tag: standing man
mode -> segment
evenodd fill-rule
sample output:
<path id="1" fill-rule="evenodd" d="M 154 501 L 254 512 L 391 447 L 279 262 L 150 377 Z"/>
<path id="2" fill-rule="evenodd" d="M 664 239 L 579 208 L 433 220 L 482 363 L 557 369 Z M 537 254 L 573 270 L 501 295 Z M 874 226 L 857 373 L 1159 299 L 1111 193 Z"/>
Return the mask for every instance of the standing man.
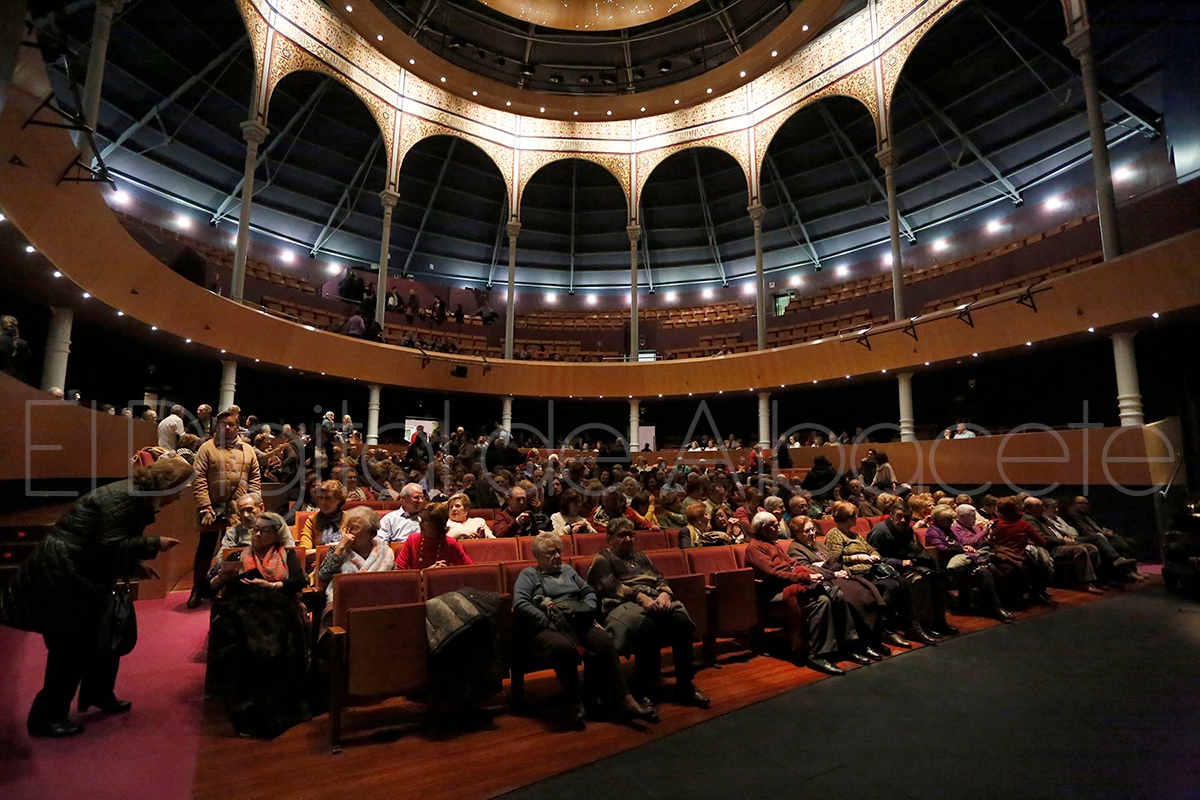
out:
<path id="1" fill-rule="evenodd" d="M 212 438 L 214 434 L 214 422 L 212 414 L 212 407 L 207 404 L 202 404 L 197 408 L 195 421 L 192 424 L 193 431 L 203 440 Z"/>
<path id="2" fill-rule="evenodd" d="M 183 420 L 186 410 L 180 405 L 176 404 L 171 407 L 168 415 L 158 424 L 158 446 L 168 451 L 175 451 L 178 447 L 179 437 L 186 432 Z"/>
<path id="3" fill-rule="evenodd" d="M 261 493 L 261 478 L 257 456 L 249 445 L 238 442 L 239 420 L 237 412 L 231 409 L 217 415 L 216 437 L 203 443 L 197 453 L 194 465 L 196 476 L 193 486 L 199 519 L 200 536 L 194 560 L 193 585 L 187 604 L 187 608 L 196 608 L 202 599 L 200 593 L 219 537 L 233 522 L 236 502 L 247 493 Z"/>

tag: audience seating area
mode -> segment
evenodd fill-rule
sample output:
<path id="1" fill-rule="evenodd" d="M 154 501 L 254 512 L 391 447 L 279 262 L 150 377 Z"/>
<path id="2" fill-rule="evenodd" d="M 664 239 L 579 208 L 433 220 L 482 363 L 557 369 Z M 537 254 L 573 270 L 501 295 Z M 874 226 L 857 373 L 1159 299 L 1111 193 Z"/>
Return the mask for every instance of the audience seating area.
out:
<path id="1" fill-rule="evenodd" d="M 754 306 L 731 301 L 714 303 L 698 308 L 661 308 L 639 307 L 639 320 L 655 320 L 664 329 L 722 324 L 752 319 L 755 313 Z M 582 316 L 575 310 L 532 310 L 517 315 L 517 324 L 525 328 L 540 328 L 556 330 L 620 330 L 629 320 L 629 311 L 615 311 L 601 310 L 584 312 Z"/>
<path id="2" fill-rule="evenodd" d="M 960 293 L 951 297 L 938 300 L 925 304 L 922 308 L 922 313 L 951 309 L 991 297 L 1002 295 L 1038 284 L 1082 268 L 1094 265 L 1103 261 L 1103 253 L 1097 251 L 1057 265 Z"/>

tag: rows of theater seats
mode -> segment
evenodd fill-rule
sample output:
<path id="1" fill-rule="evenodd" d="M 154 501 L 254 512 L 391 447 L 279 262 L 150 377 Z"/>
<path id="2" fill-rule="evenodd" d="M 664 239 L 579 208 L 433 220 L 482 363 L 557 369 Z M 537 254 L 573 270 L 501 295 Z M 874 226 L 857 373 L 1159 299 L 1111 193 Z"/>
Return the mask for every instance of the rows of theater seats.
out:
<path id="1" fill-rule="evenodd" d="M 728 301 L 707 304 L 697 308 L 639 308 L 639 320 L 654 320 L 665 329 L 723 324 L 752 319 L 755 312 L 754 306 Z M 629 321 L 629 312 L 605 310 L 579 312 L 572 310 L 531 310 L 517 315 L 518 324 L 526 328 L 539 328 L 555 330 L 621 330 Z"/>
<path id="2" fill-rule="evenodd" d="M 1103 252 L 1097 251 L 1040 270 L 963 292 L 950 297 L 929 302 L 922 307 L 922 314 L 942 310 L 953 309 L 962 305 L 1024 289 L 1034 287 L 1039 283 L 1103 262 Z"/>
<path id="3" fill-rule="evenodd" d="M 998 257 L 1018 250 L 1026 246 L 1048 239 L 1096 219 L 1097 215 L 1093 213 L 1083 217 L 1068 221 L 1042 232 L 952 261 L 923 268 L 905 268 L 904 273 L 904 283 L 910 285 L 940 277 L 983 264 Z M 819 308 L 888 291 L 892 289 L 892 278 L 889 272 L 837 285 L 814 296 L 793 298 L 785 310 L 786 314 Z"/>
<path id="4" fill-rule="evenodd" d="M 429 673 L 425 602 L 443 594 L 465 588 L 501 594 L 503 640 L 511 643 L 511 599 L 519 573 L 535 564 L 530 537 L 468 540 L 460 542 L 475 564 L 468 566 L 335 576 L 332 621 L 330 724 L 331 746 L 339 751 L 344 709 L 357 701 L 373 702 L 384 696 L 417 694 L 427 687 Z M 677 531 L 640 531 L 636 533 L 637 550 L 644 551 L 658 570 L 670 581 L 675 597 L 683 603 L 695 623 L 705 662 L 711 664 L 716 661 L 717 639 L 751 634 L 770 625 L 770 610 L 761 604 L 753 573 L 745 564 L 745 545 L 679 549 Z M 607 545 L 604 534 L 563 536 L 563 559 L 586 580 L 594 556 Z M 521 649 L 505 646 L 512 704 L 518 708 L 524 696 L 524 675 L 549 666 L 526 661 Z M 865 534 L 880 518 L 859 519 L 856 529 Z M 395 503 L 346 503 L 373 506 L 385 516 Z M 482 518 L 491 526 L 492 510 L 474 510 L 470 515 Z M 316 548 L 315 571 L 331 546 Z M 321 597 L 317 603 L 305 602 L 318 617 Z M 303 513 L 296 520 L 298 533 L 308 516 Z M 822 536 L 833 523 L 820 521 Z M 320 595 L 313 587 L 305 594 Z"/>
<path id="5" fill-rule="evenodd" d="M 115 212 L 122 223 L 129 230 L 134 232 L 137 228 L 151 229 L 158 235 L 167 237 L 186 245 L 204 257 L 211 265 L 232 271 L 234 258 L 234 250 L 228 248 L 211 245 L 200 240 L 182 234 L 177 231 L 150 223 L 122 212 Z M 307 294 L 317 294 L 317 287 L 302 279 L 274 267 L 268 262 L 247 257 L 246 273 L 249 277 Z"/>

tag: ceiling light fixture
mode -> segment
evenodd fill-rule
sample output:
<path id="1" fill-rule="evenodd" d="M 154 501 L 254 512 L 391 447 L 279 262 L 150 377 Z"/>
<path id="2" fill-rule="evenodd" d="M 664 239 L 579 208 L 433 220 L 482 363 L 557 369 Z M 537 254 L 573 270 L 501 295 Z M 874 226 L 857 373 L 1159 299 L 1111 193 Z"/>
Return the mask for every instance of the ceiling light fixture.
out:
<path id="1" fill-rule="evenodd" d="M 544 108 L 546 107 L 540 107 L 540 109 L 539 109 L 541 113 L 544 113 L 546 109 Z"/>
<path id="2" fill-rule="evenodd" d="M 934 242 L 932 246 L 935 251 L 940 252 L 944 251 L 948 249 L 949 245 L 946 239 L 939 239 Z"/>
<path id="3" fill-rule="evenodd" d="M 707 88 L 706 90 L 706 94 L 710 94 L 712 93 L 712 89 L 711 88 Z"/>
<path id="4" fill-rule="evenodd" d="M 773 50 L 771 52 L 771 57 L 773 57 L 773 58 L 778 56 L 778 51 L 774 50 Z"/>
<path id="5" fill-rule="evenodd" d="M 82 294 L 83 299 L 90 299 L 91 296 L 90 293 L 85 291 Z"/>
<path id="6" fill-rule="evenodd" d="M 835 275 L 838 277 L 847 277 L 849 274 L 849 268 L 844 265 L 835 268 Z"/>
<path id="7" fill-rule="evenodd" d="M 25 248 L 25 252 L 31 254 L 35 252 L 35 248 L 31 245 L 27 245 Z"/>
<path id="8" fill-rule="evenodd" d="M 182 229 L 188 229 L 191 227 L 192 223 L 191 219 L 185 216 L 179 215 L 175 217 L 175 222 L 178 227 Z"/>
<path id="9" fill-rule="evenodd" d="M 665 294 L 665 298 L 666 302 L 671 303 L 675 303 L 678 299 L 678 293 L 674 291 L 670 291 Z"/>
<path id="10" fill-rule="evenodd" d="M 802 26 L 802 31 L 807 32 L 809 29 L 809 25 L 805 24 L 803 25 Z"/>
<path id="11" fill-rule="evenodd" d="M 348 4 L 345 8 L 347 12 L 353 12 L 353 7 L 349 5 Z"/>
<path id="12" fill-rule="evenodd" d="M 473 90 L 472 92 L 472 96 L 478 96 L 478 92 L 477 90 Z"/>
<path id="13" fill-rule="evenodd" d="M 283 262 L 290 264 L 295 261 L 295 254 L 289 251 L 283 251 L 281 255 Z"/>
<path id="14" fill-rule="evenodd" d="M 746 70 L 745 72 L 744 70 L 740 72 L 740 76 L 741 78 L 745 78 L 746 76 Z"/>
<path id="15" fill-rule="evenodd" d="M 640 107 L 640 111 L 643 112 L 645 112 L 646 111 L 646 107 Z"/>
<path id="16" fill-rule="evenodd" d="M 705 288 L 701 293 L 702 298 L 707 300 L 712 299 L 714 295 L 713 290 L 709 288 Z"/>
<path id="17" fill-rule="evenodd" d="M 593 294 L 586 295 L 585 301 L 587 305 L 596 305 L 598 300 L 597 296 Z"/>
<path id="18" fill-rule="evenodd" d="M 1119 181 L 1127 180 L 1133 177 L 1135 173 L 1134 170 L 1127 166 L 1122 166 L 1113 172 L 1113 179 Z"/>
<path id="19" fill-rule="evenodd" d="M 675 99 L 674 102 L 675 105 L 677 105 L 681 102 L 680 101 L 679 99 Z"/>
<path id="20" fill-rule="evenodd" d="M 1054 211 L 1062 208 L 1065 204 L 1061 197 L 1055 196 L 1046 201 L 1045 206 L 1047 210 Z"/>
<path id="21" fill-rule="evenodd" d="M 794 276 L 790 279 L 789 284 L 793 287 L 798 287 L 802 284 L 802 280 L 801 276 Z"/>
<path id="22" fill-rule="evenodd" d="M 445 76 L 441 76 L 440 78 L 440 82 L 444 83 L 446 82 L 446 78 Z"/>
<path id="23" fill-rule="evenodd" d="M 384 35 L 380 34 L 376 36 L 377 40 L 378 41 L 382 42 L 383 40 L 383 36 Z"/>
<path id="24" fill-rule="evenodd" d="M 151 331 L 156 331 L 158 330 L 156 326 L 151 326 Z"/>
<path id="25" fill-rule="evenodd" d="M 53 277 L 55 278 L 59 278 L 63 277 L 61 272 L 56 270 L 55 272 L 54 270 Z"/>
<path id="26" fill-rule="evenodd" d="M 118 317 L 122 317 L 124 316 L 124 312 L 122 311 L 117 311 L 117 315 Z"/>
<path id="27" fill-rule="evenodd" d="M 506 101 L 506 107 L 511 107 L 512 104 L 511 101 Z"/>
<path id="28" fill-rule="evenodd" d="M 1003 226 L 1001 222 L 997 220 L 993 220 L 988 223 L 986 227 L 987 232 L 995 234 L 1000 232 Z"/>
<path id="29" fill-rule="evenodd" d="M 552 305 L 557 302 L 557 296 L 552 293 L 547 293 L 543 296 L 546 303 Z"/>

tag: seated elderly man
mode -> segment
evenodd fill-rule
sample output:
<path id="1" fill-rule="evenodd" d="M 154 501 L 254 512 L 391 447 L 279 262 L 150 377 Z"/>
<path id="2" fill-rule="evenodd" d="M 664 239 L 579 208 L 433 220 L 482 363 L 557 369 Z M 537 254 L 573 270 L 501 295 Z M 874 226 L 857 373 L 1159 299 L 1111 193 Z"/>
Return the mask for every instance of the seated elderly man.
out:
<path id="1" fill-rule="evenodd" d="M 773 495 L 771 495 L 764 498 L 763 503 L 763 509 L 768 512 L 773 514 L 782 526 L 784 522 L 785 510 L 785 505 L 783 499 Z"/>
<path id="2" fill-rule="evenodd" d="M 820 519 L 824 517 L 823 511 L 819 505 L 814 503 L 806 491 L 802 490 L 792 495 L 787 502 L 788 512 L 785 516 L 788 521 L 797 517 L 806 517 L 810 519 Z"/>
<path id="3" fill-rule="evenodd" d="M 1078 542 L 1073 537 L 1065 536 L 1046 519 L 1043 500 L 1036 497 L 1026 497 L 1023 503 L 1023 520 L 1031 525 L 1045 541 L 1045 547 L 1056 565 L 1071 565 L 1075 580 L 1089 593 L 1102 594 L 1103 590 L 1095 584 L 1102 564 L 1098 549 L 1094 545 Z"/>
<path id="4" fill-rule="evenodd" d="M 632 521 L 617 518 L 607 528 L 607 548 L 596 554 L 589 571 L 588 580 L 600 599 L 599 616 L 620 651 L 634 653 L 635 661 L 631 689 L 636 698 L 656 699 L 660 676 L 660 652 L 664 643 L 671 643 L 675 668 L 675 698 L 680 703 L 708 708 L 711 700 L 693 684 L 693 638 L 697 628 L 682 604 L 675 600 L 669 584 L 645 554 L 635 550 L 635 535 Z"/>
<path id="5" fill-rule="evenodd" d="M 839 646 L 839 634 L 843 639 L 856 640 L 858 636 L 849 606 L 838 594 L 831 596 L 824 585 L 824 575 L 799 563 L 778 546 L 779 520 L 770 512 L 760 511 L 751 520 L 751 539 L 745 553 L 746 563 L 763 583 L 760 592 L 772 602 L 783 600 L 785 612 L 785 632 L 791 652 L 798 653 L 803 649 L 807 637 L 806 667 L 829 675 L 841 675 L 845 672 L 834 663 L 837 652 L 843 648 Z M 854 654 L 849 657 L 859 663 L 870 662 L 868 658 Z"/>
<path id="6" fill-rule="evenodd" d="M 867 541 L 879 554 L 884 562 L 906 576 L 912 577 L 921 576 L 928 581 L 931 610 L 931 622 L 925 630 L 937 636 L 956 635 L 959 630 L 948 623 L 945 618 L 946 585 L 945 574 L 935 561 L 926 555 L 913 531 L 910 512 L 898 498 L 892 503 L 893 495 L 879 495 L 880 505 L 891 504 L 890 513 L 875 526 L 867 537 Z"/>
<path id="7" fill-rule="evenodd" d="M 420 513 L 426 503 L 425 490 L 418 483 L 407 483 L 399 491 L 401 508 L 382 516 L 378 537 L 389 543 L 397 542 L 402 543 L 411 535 L 420 531 Z"/>
<path id="8" fill-rule="evenodd" d="M 610 486 L 602 491 L 600 505 L 594 510 L 591 521 L 591 525 L 597 532 L 606 533 L 609 522 L 614 519 L 627 518 L 633 523 L 636 530 L 656 530 L 645 518 L 640 517 L 627 506 L 620 486 Z M 663 515 L 659 513 L 660 520 Z"/>
<path id="9" fill-rule="evenodd" d="M 1137 570 L 1135 543 L 1129 539 L 1118 535 L 1111 530 L 1100 525 L 1090 514 L 1090 502 L 1086 496 L 1077 496 L 1060 511 L 1057 501 L 1049 500 L 1045 504 L 1047 517 L 1062 533 L 1066 527 L 1075 530 L 1074 538 L 1081 543 L 1094 545 L 1099 552 L 1107 573 L 1111 575 L 1127 575 L 1138 580 L 1143 580 L 1147 577 Z"/>
<path id="10" fill-rule="evenodd" d="M 493 532 L 496 538 L 501 538 L 524 536 L 536 536 L 539 532 L 534 512 L 528 508 L 528 499 L 526 489 L 520 486 L 515 486 L 510 491 L 505 501 L 504 508 L 495 514 L 493 522 Z"/>
<path id="11" fill-rule="evenodd" d="M 251 544 L 255 519 L 266 510 L 261 495 L 257 492 L 250 492 L 237 500 L 233 506 L 238 522 L 227 529 L 221 541 L 216 561 L 217 568 L 233 550 L 240 551 Z M 290 527 L 285 526 L 282 535 L 284 548 L 295 548 L 295 543 Z M 209 578 L 215 577 L 215 572 L 210 572 Z"/>

